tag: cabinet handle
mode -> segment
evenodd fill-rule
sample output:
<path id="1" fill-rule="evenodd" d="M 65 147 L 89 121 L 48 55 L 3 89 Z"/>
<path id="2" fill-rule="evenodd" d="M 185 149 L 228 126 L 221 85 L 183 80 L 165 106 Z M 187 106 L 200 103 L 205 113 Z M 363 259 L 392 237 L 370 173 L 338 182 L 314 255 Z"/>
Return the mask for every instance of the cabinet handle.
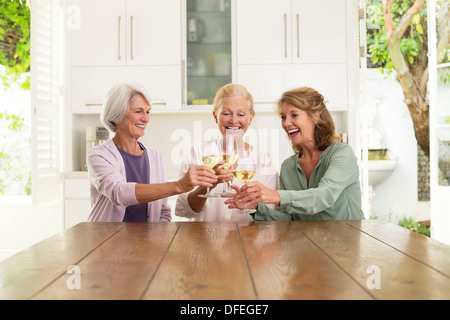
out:
<path id="1" fill-rule="evenodd" d="M 118 19 L 118 60 L 121 60 L 120 49 L 121 45 L 120 47 L 120 28 L 121 20 L 121 16 L 119 16 Z"/>
<path id="2" fill-rule="evenodd" d="M 155 101 L 151 103 L 153 106 L 160 105 L 166 106 L 167 104 L 167 102 L 165 101 L 159 100 L 161 101 Z"/>
<path id="3" fill-rule="evenodd" d="M 100 103 L 86 103 L 85 106 L 88 107 L 94 107 L 101 106 L 104 104 Z"/>
<path id="4" fill-rule="evenodd" d="M 134 58 L 133 53 L 133 16 L 131 16 L 130 19 L 130 48 L 131 60 L 135 59 Z"/>
<path id="5" fill-rule="evenodd" d="M 298 12 L 296 16 L 297 24 L 297 57 L 300 58 L 300 38 L 299 21 L 299 16 Z"/>
<path id="6" fill-rule="evenodd" d="M 287 14 L 284 14 L 284 31 L 285 45 L 284 43 L 285 58 L 287 58 Z"/>

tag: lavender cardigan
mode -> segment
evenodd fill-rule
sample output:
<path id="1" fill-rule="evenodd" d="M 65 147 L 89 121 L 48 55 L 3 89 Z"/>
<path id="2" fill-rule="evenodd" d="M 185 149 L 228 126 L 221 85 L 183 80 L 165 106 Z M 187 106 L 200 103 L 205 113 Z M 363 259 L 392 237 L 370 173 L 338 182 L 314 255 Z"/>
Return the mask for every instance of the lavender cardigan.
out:
<path id="1" fill-rule="evenodd" d="M 138 203 L 135 193 L 135 187 L 136 183 L 127 182 L 124 162 L 121 155 L 113 141 L 110 140 L 105 143 L 91 149 L 87 156 L 87 163 L 90 181 L 91 211 L 88 221 L 95 222 L 122 222 L 125 214 L 126 207 Z M 149 202 L 147 211 L 148 215 L 147 222 L 171 221 L 171 209 L 167 202 L 167 197 L 156 201 Z M 150 173 L 150 184 L 166 182 L 165 173 L 165 169 L 161 155 L 156 151 L 152 149 L 147 149 L 149 159 Z"/>

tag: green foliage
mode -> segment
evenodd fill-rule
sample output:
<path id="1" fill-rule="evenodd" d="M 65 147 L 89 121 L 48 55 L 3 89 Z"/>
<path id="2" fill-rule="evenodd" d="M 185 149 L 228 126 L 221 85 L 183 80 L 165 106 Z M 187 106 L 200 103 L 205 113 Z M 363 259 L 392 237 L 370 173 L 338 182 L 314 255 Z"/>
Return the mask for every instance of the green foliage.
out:
<path id="1" fill-rule="evenodd" d="M 430 237 L 430 232 L 429 228 L 427 228 L 425 224 L 413 221 L 413 219 L 411 218 L 404 218 L 398 222 L 399 225 L 410 230 L 426 236 Z"/>
<path id="2" fill-rule="evenodd" d="M 12 114 L 4 112 L 0 112 L 0 130 L 2 143 L 0 145 L 0 195 L 7 193 L 13 194 L 17 192 L 22 195 L 31 195 L 30 153 L 23 150 L 29 150 L 30 140 L 29 126 L 22 115 Z M 19 190 L 14 190 L 14 186 L 19 186 Z M 8 192 L 12 187 L 13 191 Z"/>
<path id="3" fill-rule="evenodd" d="M 385 69 L 389 74 L 394 69 L 393 64 L 390 58 L 384 20 L 382 3 L 381 0 L 367 0 L 367 30 L 368 62 L 368 66 L 373 67 L 378 67 L 382 73 Z M 426 51 L 427 39 L 426 32 L 423 31 L 427 23 L 425 4 L 420 11 L 414 16 L 411 24 L 406 31 L 400 43 L 400 47 L 406 61 L 411 65 L 415 64 L 419 51 L 424 47 Z M 396 0 L 392 5 L 392 13 L 394 26 L 398 26 L 403 16 L 413 4 L 414 0 Z"/>
<path id="4" fill-rule="evenodd" d="M 18 85 L 25 90 L 30 90 L 30 9 L 26 0 L 0 0 L 0 86 L 8 88 Z M 9 113 L 0 111 L 0 151 L 0 194 L 31 194 L 31 168 L 30 153 L 30 134 L 29 125 L 21 114 Z"/>
<path id="5" fill-rule="evenodd" d="M 447 74 L 440 75 L 440 80 L 445 84 L 450 83 L 450 73 L 445 73 Z"/>
<path id="6" fill-rule="evenodd" d="M 22 88 L 27 90 L 30 89 L 30 77 L 28 76 L 24 79 L 21 75 L 30 71 L 30 11 L 26 0 L 0 0 L 0 64 L 7 68 L 0 76 L 4 86 L 8 87 L 12 82 L 21 81 Z"/>
<path id="7" fill-rule="evenodd" d="M 394 68 L 393 64 L 389 55 L 389 51 L 384 21 L 382 0 L 367 0 L 366 8 L 367 16 L 367 28 L 368 66 L 374 68 L 379 68 L 381 73 L 387 72 L 389 75 Z M 421 52 L 426 55 L 427 51 L 427 11 L 426 1 L 419 12 L 415 14 L 410 25 L 405 32 L 400 42 L 400 48 L 406 62 L 410 68 L 414 68 L 415 64 L 427 64 L 426 59 L 418 60 L 418 56 Z M 395 0 L 391 7 L 394 24 L 397 27 L 405 14 L 415 2 L 414 0 Z M 440 80 L 445 84 L 450 84 L 450 72 L 440 76 Z M 449 49 L 443 60 L 437 63 L 444 63 L 450 61 L 450 51 Z M 445 6 L 445 0 L 438 0 L 437 7 Z"/>

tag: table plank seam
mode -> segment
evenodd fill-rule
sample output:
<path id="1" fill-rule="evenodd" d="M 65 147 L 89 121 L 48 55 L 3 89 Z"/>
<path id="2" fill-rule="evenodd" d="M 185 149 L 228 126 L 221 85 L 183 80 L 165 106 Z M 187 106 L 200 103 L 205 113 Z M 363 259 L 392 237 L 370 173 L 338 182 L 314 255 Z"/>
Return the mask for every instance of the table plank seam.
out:
<path id="1" fill-rule="evenodd" d="M 125 225 L 115 231 L 109 236 L 104 240 L 97 245 L 85 255 L 78 260 L 72 265 L 76 265 L 78 264 L 87 257 L 109 240 L 113 237 L 125 227 Z M 59 279 L 67 274 L 67 272 L 64 272 L 56 277 L 46 285 L 33 294 L 28 298 L 25 300 L 31 300 L 38 295 L 55 282 Z"/>
<path id="2" fill-rule="evenodd" d="M 143 300 L 150 286 L 159 270 L 161 265 L 165 258 L 168 252 L 172 245 L 172 244 L 176 237 L 180 229 L 181 224 L 177 224 L 177 227 L 175 232 L 167 247 L 158 264 L 152 276 L 148 282 L 139 299 L 139 300 Z"/>
<path id="3" fill-rule="evenodd" d="M 256 286 L 252 272 L 250 266 L 245 248 L 240 231 L 239 226 L 238 224 L 235 224 L 239 236 L 239 240 L 243 251 L 249 274 L 252 285 L 254 292 L 255 296 L 255 300 L 260 300 L 256 287 Z"/>
<path id="4" fill-rule="evenodd" d="M 363 230 L 358 228 L 355 226 L 351 224 L 347 223 L 347 225 L 363 233 L 380 242 L 397 251 L 403 254 L 413 260 L 419 262 L 419 263 L 424 265 L 444 276 L 450 279 L 450 276 L 445 273 L 426 263 L 405 252 L 386 242 Z"/>
<path id="5" fill-rule="evenodd" d="M 362 285 L 350 274 L 336 261 L 328 254 L 312 239 L 305 234 L 301 229 L 301 228 L 296 225 L 296 228 L 308 239 L 326 256 L 340 269 L 354 282 L 370 296 L 374 300 L 378 300 L 371 292 L 371 291 L 366 288 Z"/>

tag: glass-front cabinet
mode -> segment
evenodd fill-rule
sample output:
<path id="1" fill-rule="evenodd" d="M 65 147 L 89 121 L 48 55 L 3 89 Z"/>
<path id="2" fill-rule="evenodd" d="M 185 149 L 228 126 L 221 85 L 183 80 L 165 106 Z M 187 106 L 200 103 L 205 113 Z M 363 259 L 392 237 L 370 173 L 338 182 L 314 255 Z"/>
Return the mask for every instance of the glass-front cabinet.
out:
<path id="1" fill-rule="evenodd" d="M 184 105 L 191 106 L 190 109 L 195 109 L 202 105 L 212 105 L 217 90 L 224 85 L 232 82 L 232 58 L 233 54 L 232 35 L 232 0 L 186 0 L 186 32 L 185 63 Z"/>

